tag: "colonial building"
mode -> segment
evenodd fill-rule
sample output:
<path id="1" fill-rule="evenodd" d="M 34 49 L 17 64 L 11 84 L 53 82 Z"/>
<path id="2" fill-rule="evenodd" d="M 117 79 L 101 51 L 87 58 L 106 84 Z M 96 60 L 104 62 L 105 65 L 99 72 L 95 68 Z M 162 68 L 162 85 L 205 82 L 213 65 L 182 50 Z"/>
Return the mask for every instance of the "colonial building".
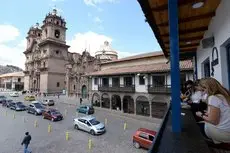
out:
<path id="1" fill-rule="evenodd" d="M 12 73 L 9 73 L 0 75 L 0 88 L 4 90 L 11 90 L 22 91 L 24 87 L 24 73 L 22 72 L 16 72 Z"/>
<path id="2" fill-rule="evenodd" d="M 71 53 L 71 60 L 66 66 L 66 85 L 67 95 L 69 96 L 73 96 L 85 98 L 88 98 L 88 91 L 90 87 L 90 85 L 88 81 L 88 78 L 84 75 L 87 73 L 96 71 L 100 69 L 99 64 L 100 62 L 101 61 L 90 55 L 90 53 L 86 51 L 84 51 L 81 56 L 79 53 Z"/>
<path id="3" fill-rule="evenodd" d="M 95 57 L 91 56 L 89 52 L 85 51 L 81 55 L 77 53 L 71 53 L 69 62 L 66 66 L 66 87 L 67 95 L 70 96 L 74 96 L 78 98 L 80 97 L 83 98 L 89 98 L 89 92 L 92 87 L 90 82 L 89 84 L 89 78 L 85 75 L 92 72 L 99 71 L 100 69 L 100 63 L 105 62 L 116 60 L 118 56 L 116 51 L 112 49 L 112 48 L 108 41 L 105 41 L 103 45 L 101 45 L 100 50 L 95 53 Z"/>
<path id="4" fill-rule="evenodd" d="M 92 90 L 90 92 L 90 100 L 93 104 L 93 105 L 114 110 L 119 110 L 125 113 L 127 113 L 148 116 L 161 118 L 164 114 L 165 109 L 166 111 L 167 104 L 170 100 L 171 87 L 170 64 L 164 56 L 162 52 L 150 52 L 152 53 L 143 54 L 103 63 L 101 63 L 101 70 L 88 74 L 91 81 Z M 180 61 L 181 75 L 181 84 L 187 80 L 193 80 L 193 66 L 191 61 Z"/>
<path id="5" fill-rule="evenodd" d="M 35 27 L 31 27 L 26 38 L 27 40 L 27 47 L 24 53 L 26 57 L 25 69 L 24 74 L 25 72 L 25 90 L 37 90 L 44 93 L 51 93 L 62 92 L 63 89 L 65 89 L 65 64 L 67 64 L 69 60 L 68 45 L 66 45 L 66 30 L 67 30 L 65 21 L 62 17 L 57 15 L 56 9 L 54 9 L 53 12 L 48 14 L 45 18 L 41 27 L 37 24 Z"/>

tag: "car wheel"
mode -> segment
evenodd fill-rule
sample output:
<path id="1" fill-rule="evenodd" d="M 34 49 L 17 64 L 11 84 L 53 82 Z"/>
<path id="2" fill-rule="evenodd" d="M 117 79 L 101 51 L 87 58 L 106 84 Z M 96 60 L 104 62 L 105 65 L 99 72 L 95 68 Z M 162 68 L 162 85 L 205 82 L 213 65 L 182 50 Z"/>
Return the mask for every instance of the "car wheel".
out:
<path id="1" fill-rule="evenodd" d="M 92 135 L 96 135 L 95 134 L 94 130 L 90 130 L 90 134 Z"/>
<path id="2" fill-rule="evenodd" d="M 51 121 L 54 122 L 54 118 L 52 118 Z"/>
<path id="3" fill-rule="evenodd" d="M 133 144 L 134 147 L 138 149 L 140 148 L 140 144 L 138 142 L 134 141 Z"/>
<path id="4" fill-rule="evenodd" d="M 45 116 L 43 116 L 43 119 L 45 119 Z"/>
<path id="5" fill-rule="evenodd" d="M 30 113 L 29 109 L 28 111 L 27 109 L 27 113 Z"/>
<path id="6" fill-rule="evenodd" d="M 35 111 L 34 115 L 35 114 L 37 117 L 38 113 Z"/>
<path id="7" fill-rule="evenodd" d="M 74 128 L 78 130 L 79 129 L 77 123 L 76 125 L 75 123 Z"/>

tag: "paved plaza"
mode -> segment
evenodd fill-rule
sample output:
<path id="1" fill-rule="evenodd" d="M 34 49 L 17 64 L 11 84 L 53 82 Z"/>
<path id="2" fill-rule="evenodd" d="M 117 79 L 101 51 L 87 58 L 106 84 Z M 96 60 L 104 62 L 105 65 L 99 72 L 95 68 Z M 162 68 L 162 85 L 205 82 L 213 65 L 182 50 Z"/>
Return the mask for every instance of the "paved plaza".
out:
<path id="1" fill-rule="evenodd" d="M 64 120 L 57 122 L 52 122 L 48 120 L 44 120 L 41 116 L 35 116 L 26 112 L 16 112 L 7 108 L 3 108 L 0 104 L 0 119 L 1 123 L 0 138 L 0 143 L 1 149 L 0 153 L 23 153 L 23 147 L 21 146 L 21 142 L 23 138 L 26 131 L 30 132 L 32 136 L 32 140 L 30 146 L 33 153 L 85 153 L 89 152 L 96 153 L 142 153 L 147 152 L 147 150 L 141 149 L 135 149 L 132 144 L 132 135 L 137 129 L 141 127 L 148 128 L 153 130 L 157 130 L 158 125 L 150 122 L 121 116 L 111 113 L 108 111 L 96 110 L 94 116 L 100 121 L 104 123 L 106 117 L 107 118 L 106 133 L 102 135 L 98 136 L 93 136 L 87 133 L 82 131 L 78 131 L 73 128 L 73 120 L 76 116 L 76 115 L 80 116 L 82 114 L 76 114 L 76 105 L 68 105 L 61 102 L 67 102 L 72 100 L 63 96 L 58 99 L 52 96 L 47 98 L 55 99 L 56 103 L 53 107 L 58 109 L 64 116 Z M 92 146 L 91 151 L 88 147 L 88 142 L 90 138 L 92 141 Z M 23 96 L 15 98 L 9 98 L 14 99 L 17 101 L 23 100 Z M 66 141 L 66 132 L 69 132 L 69 139 L 70 140 Z M 48 133 L 48 125 L 50 124 L 52 128 L 50 133 Z M 125 121 L 127 124 L 127 128 L 128 129 L 124 130 L 124 125 Z M 34 127 L 34 123 L 36 120 L 38 124 L 38 127 Z M 0 93 L 1 95 L 4 93 Z"/>

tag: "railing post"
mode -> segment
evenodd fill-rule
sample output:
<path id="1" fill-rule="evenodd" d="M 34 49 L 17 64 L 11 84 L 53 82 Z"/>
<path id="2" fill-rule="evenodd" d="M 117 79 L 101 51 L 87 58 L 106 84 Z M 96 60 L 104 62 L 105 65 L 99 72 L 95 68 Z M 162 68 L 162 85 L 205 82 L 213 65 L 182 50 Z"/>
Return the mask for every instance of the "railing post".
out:
<path id="1" fill-rule="evenodd" d="M 168 13 L 169 19 L 170 47 L 170 56 L 171 76 L 171 81 L 172 91 L 171 95 L 172 99 L 172 130 L 177 133 L 181 132 L 181 114 L 180 95 L 180 78 L 179 59 L 179 45 L 178 26 L 178 0 L 168 0 Z"/>

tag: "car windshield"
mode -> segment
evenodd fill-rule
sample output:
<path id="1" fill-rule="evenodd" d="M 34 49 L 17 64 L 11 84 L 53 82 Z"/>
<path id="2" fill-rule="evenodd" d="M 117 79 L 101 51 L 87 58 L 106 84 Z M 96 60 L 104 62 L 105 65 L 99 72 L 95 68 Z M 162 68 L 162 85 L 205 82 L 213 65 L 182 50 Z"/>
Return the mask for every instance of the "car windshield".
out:
<path id="1" fill-rule="evenodd" d="M 54 102 L 54 100 L 49 100 L 49 102 Z"/>
<path id="2" fill-rule="evenodd" d="M 43 108 L 43 106 L 39 103 L 34 103 L 34 106 L 37 108 Z"/>
<path id="3" fill-rule="evenodd" d="M 54 115 L 59 115 L 61 113 L 57 111 L 52 111 L 51 114 Z"/>
<path id="4" fill-rule="evenodd" d="M 95 119 L 92 119 L 88 121 L 93 125 L 96 125 L 100 123 L 100 122 Z"/>
<path id="5" fill-rule="evenodd" d="M 25 106 L 21 103 L 17 103 L 17 106 L 22 107 L 23 107 Z"/>
<path id="6" fill-rule="evenodd" d="M 7 100 L 8 102 L 12 102 L 14 100 Z"/>

